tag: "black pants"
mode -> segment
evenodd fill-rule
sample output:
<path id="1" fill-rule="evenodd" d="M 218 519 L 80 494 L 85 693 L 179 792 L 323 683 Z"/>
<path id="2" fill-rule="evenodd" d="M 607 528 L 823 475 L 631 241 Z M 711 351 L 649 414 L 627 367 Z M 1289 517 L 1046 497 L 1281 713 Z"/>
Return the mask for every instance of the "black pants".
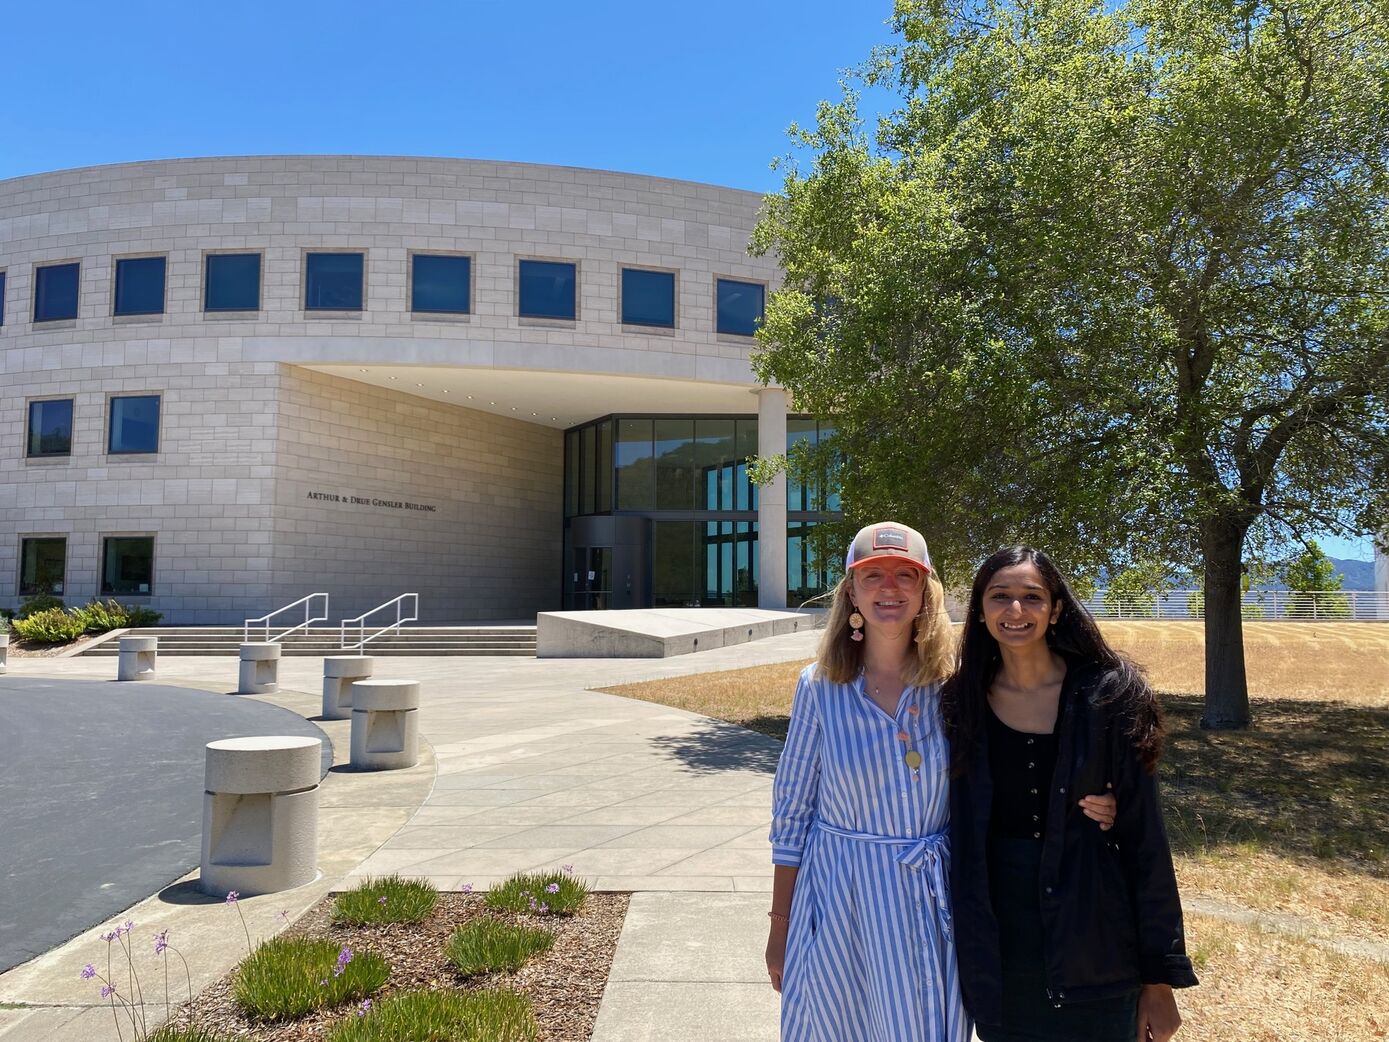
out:
<path id="1" fill-rule="evenodd" d="M 1137 992 L 1088 1003 L 1054 1006 L 1046 992 L 1043 932 L 1038 884 L 1042 845 L 1041 841 L 991 837 L 989 851 L 991 896 L 999 924 L 1003 991 L 1003 1024 L 977 1024 L 977 1032 L 982 1042 L 1134 1042 L 1137 1029 Z"/>

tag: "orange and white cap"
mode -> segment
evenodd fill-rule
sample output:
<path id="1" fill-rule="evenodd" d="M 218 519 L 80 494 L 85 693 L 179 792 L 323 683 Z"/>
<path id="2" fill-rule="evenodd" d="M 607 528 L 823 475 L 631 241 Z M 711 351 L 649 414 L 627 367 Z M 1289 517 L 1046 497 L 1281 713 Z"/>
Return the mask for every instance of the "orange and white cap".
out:
<path id="1" fill-rule="evenodd" d="M 870 562 L 885 564 L 885 558 L 908 561 L 929 573 L 932 567 L 926 542 L 922 534 L 910 527 L 896 522 L 881 522 L 864 527 L 856 535 L 851 543 L 846 556 L 846 571 Z"/>

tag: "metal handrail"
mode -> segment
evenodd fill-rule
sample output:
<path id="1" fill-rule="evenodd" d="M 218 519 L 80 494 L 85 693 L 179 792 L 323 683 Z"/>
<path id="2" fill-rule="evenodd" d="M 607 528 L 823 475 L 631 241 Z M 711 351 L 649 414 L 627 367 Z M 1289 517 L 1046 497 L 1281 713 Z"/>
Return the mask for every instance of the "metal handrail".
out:
<path id="1" fill-rule="evenodd" d="M 328 616 L 329 593 L 314 593 L 258 618 L 245 620 L 243 630 L 243 642 L 249 643 L 249 630 L 252 625 L 265 625 L 265 642 L 275 642 L 292 633 L 302 629 L 306 630 L 312 623 L 326 621 Z M 300 606 L 305 606 L 305 621 L 289 628 L 273 637 L 270 636 L 270 620 L 276 616 Z M 317 598 L 322 598 L 322 615 L 313 615 L 313 601 Z"/>
<path id="2" fill-rule="evenodd" d="M 1241 595 L 1241 614 L 1248 621 L 1330 622 L 1362 621 L 1389 621 L 1389 592 L 1356 590 L 1311 591 L 1252 590 Z M 1084 602 L 1096 618 L 1131 621 L 1204 618 L 1205 599 L 1202 590 L 1157 591 L 1119 594 L 1109 590 L 1100 590 Z"/>
<path id="3" fill-rule="evenodd" d="M 360 655 L 364 655 L 366 644 L 394 629 L 398 632 L 402 623 L 418 621 L 418 593 L 406 593 L 380 605 L 353 619 L 344 619 L 340 626 L 340 646 L 342 650 L 358 650 Z M 396 607 L 396 620 L 368 636 L 365 631 L 365 619 L 392 606 Z M 349 626 L 356 626 L 358 630 L 358 641 L 352 644 L 348 644 L 347 631 Z M 407 600 L 412 601 L 409 617 L 404 616 L 404 604 Z"/>

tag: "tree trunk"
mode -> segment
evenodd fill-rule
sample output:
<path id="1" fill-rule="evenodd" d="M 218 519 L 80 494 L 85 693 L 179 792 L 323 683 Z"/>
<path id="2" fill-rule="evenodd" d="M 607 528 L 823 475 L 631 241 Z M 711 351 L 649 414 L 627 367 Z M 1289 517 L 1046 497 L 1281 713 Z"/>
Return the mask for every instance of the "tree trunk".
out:
<path id="1" fill-rule="evenodd" d="M 1205 699 L 1201 727 L 1209 729 L 1243 729 L 1249 727 L 1250 713 L 1242 630 L 1242 593 L 1241 570 L 1244 527 L 1221 519 L 1211 519 L 1204 523 L 1202 533 L 1205 572 Z"/>

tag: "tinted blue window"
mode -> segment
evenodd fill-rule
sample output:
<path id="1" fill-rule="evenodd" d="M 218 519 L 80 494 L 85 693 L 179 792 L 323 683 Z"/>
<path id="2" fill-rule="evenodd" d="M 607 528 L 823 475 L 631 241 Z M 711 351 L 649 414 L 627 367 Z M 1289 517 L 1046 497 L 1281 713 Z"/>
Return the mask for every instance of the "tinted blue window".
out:
<path id="1" fill-rule="evenodd" d="M 571 263 L 521 260 L 519 271 L 519 316 L 526 317 L 572 319 L 576 318 L 576 265 Z"/>
<path id="2" fill-rule="evenodd" d="M 306 285 L 305 308 L 309 310 L 363 310 L 363 283 L 364 255 L 359 253 L 311 253 L 306 256 Z"/>
<path id="3" fill-rule="evenodd" d="M 719 279 L 717 283 L 717 332 L 750 336 L 754 334 L 761 323 L 764 310 L 765 289 L 761 284 Z"/>
<path id="4" fill-rule="evenodd" d="M 470 286 L 471 258 L 455 256 L 414 255 L 412 271 L 412 310 L 418 312 L 449 313 L 468 313 L 470 309 Z"/>
<path id="5" fill-rule="evenodd" d="M 165 290 L 165 257 L 120 259 L 116 261 L 115 296 L 114 315 L 128 315 L 158 314 L 164 312 Z"/>
<path id="6" fill-rule="evenodd" d="M 28 456 L 34 457 L 68 455 L 71 451 L 71 441 L 73 406 L 73 399 L 56 400 L 31 402 L 29 406 L 28 423 Z"/>
<path id="7" fill-rule="evenodd" d="M 260 310 L 260 288 L 261 258 L 259 254 L 213 254 L 206 257 L 205 282 L 205 311 Z"/>
<path id="8" fill-rule="evenodd" d="M 6 282 L 5 273 L 0 271 L 0 327 L 4 322 L 5 290 Z"/>
<path id="9" fill-rule="evenodd" d="M 77 318 L 78 312 L 78 290 L 80 265 L 76 263 L 38 267 L 35 272 L 34 322 Z"/>
<path id="10" fill-rule="evenodd" d="M 622 323 L 666 327 L 675 327 L 675 277 L 673 273 L 649 271 L 634 269 L 622 269 Z"/>
<path id="11" fill-rule="evenodd" d="M 114 397 L 110 404 L 110 421 L 108 451 L 113 454 L 134 453 L 156 453 L 158 449 L 160 398 L 156 396 Z"/>

